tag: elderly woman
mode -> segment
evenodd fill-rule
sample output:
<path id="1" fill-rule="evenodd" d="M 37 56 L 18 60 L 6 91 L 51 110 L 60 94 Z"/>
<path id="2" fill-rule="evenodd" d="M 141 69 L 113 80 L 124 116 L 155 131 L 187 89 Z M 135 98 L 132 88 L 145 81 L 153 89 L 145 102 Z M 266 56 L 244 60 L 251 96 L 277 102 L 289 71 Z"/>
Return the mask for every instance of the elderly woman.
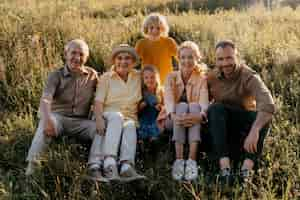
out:
<path id="1" fill-rule="evenodd" d="M 102 75 L 96 92 L 95 103 L 95 108 L 96 124 L 98 132 L 103 136 L 103 147 L 102 151 L 105 157 L 104 162 L 104 176 L 110 180 L 117 180 L 121 178 L 129 181 L 135 179 L 144 177 L 137 174 L 134 168 L 134 166 L 137 138 L 136 139 L 137 112 L 138 104 L 142 97 L 141 94 L 141 78 L 140 73 L 132 68 L 138 63 L 138 56 L 134 48 L 124 44 L 113 49 L 111 58 L 113 65 L 111 71 L 108 72 Z M 120 166 L 120 172 L 119 174 L 116 160 L 119 160 Z M 120 155 L 118 153 L 120 148 Z"/>
<path id="2" fill-rule="evenodd" d="M 198 46 L 194 42 L 186 41 L 181 44 L 178 50 L 179 62 L 179 71 L 175 71 L 169 74 L 165 86 L 165 104 L 167 113 L 170 117 L 173 123 L 173 136 L 172 140 L 175 141 L 176 159 L 173 165 L 172 176 L 175 180 L 180 180 L 184 179 L 189 181 L 197 178 L 198 174 L 198 169 L 196 161 L 196 155 L 198 143 L 200 140 L 200 123 L 206 121 L 206 112 L 208 105 L 208 94 L 206 78 L 204 74 L 205 65 L 200 65 L 199 63 L 201 56 Z M 187 137 L 188 138 L 189 148 L 189 158 L 184 161 L 183 154 L 183 147 Z"/>

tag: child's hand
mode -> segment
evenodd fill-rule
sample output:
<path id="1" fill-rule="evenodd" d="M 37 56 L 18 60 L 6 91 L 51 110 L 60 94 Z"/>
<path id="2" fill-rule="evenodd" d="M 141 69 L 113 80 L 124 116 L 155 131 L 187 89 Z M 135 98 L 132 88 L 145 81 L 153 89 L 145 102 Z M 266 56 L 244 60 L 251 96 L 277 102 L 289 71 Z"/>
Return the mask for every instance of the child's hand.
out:
<path id="1" fill-rule="evenodd" d="M 140 110 L 144 109 L 147 105 L 148 104 L 144 101 L 143 101 L 141 102 L 140 102 L 139 106 L 139 110 Z"/>
<path id="2" fill-rule="evenodd" d="M 162 108 L 162 104 L 156 104 L 155 107 L 159 112 Z"/>

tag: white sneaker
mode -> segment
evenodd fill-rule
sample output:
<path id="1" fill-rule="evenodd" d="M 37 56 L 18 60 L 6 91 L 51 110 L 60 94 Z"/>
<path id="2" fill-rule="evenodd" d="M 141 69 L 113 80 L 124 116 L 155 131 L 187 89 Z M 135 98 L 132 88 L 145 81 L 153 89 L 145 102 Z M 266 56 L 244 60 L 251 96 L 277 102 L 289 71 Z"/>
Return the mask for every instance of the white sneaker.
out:
<path id="1" fill-rule="evenodd" d="M 190 181 L 195 180 L 198 176 L 198 169 L 197 162 L 195 160 L 189 159 L 186 162 L 185 174 L 184 176 L 185 180 Z"/>
<path id="2" fill-rule="evenodd" d="M 176 159 L 172 167 L 172 175 L 173 179 L 179 181 L 183 179 L 184 175 L 184 169 L 185 161 L 181 159 L 177 159 L 177 161 Z"/>

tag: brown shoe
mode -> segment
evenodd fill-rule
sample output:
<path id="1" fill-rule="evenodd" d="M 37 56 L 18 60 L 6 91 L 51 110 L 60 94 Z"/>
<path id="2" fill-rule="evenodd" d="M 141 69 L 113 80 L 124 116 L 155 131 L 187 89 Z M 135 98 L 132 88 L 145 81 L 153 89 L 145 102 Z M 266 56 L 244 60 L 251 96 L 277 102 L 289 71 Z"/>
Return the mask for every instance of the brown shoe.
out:
<path id="1" fill-rule="evenodd" d="M 130 167 L 126 170 L 120 173 L 121 180 L 125 182 L 128 182 L 136 180 L 146 179 L 146 177 L 137 173 L 135 169 L 132 166 Z"/>
<path id="2" fill-rule="evenodd" d="M 109 183 L 109 180 L 107 178 L 103 177 L 101 172 L 100 169 L 89 169 L 88 172 L 87 179 L 95 181 L 97 181 L 105 183 Z"/>

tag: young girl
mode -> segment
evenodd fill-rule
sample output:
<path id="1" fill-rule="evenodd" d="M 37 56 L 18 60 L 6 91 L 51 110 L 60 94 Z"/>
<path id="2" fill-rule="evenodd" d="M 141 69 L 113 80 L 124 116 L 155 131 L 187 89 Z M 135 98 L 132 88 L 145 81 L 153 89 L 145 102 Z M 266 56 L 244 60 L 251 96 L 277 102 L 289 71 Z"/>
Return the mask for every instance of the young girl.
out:
<path id="1" fill-rule="evenodd" d="M 178 180 L 182 180 L 184 179 L 189 181 L 197 179 L 198 173 L 198 169 L 196 159 L 198 143 L 201 141 L 200 130 L 201 123 L 206 122 L 206 112 L 208 105 L 208 95 L 207 82 L 205 76 L 204 69 L 206 65 L 200 64 L 201 55 L 198 47 L 194 42 L 186 41 L 180 45 L 178 52 L 179 60 L 179 71 L 175 71 L 169 74 L 166 81 L 164 97 L 167 113 L 170 117 L 173 123 L 173 137 L 172 139 L 175 143 L 176 159 L 173 165 L 172 174 L 173 179 Z M 189 152 L 188 159 L 184 159 L 184 145 L 187 139 L 189 146 Z"/>
<path id="2" fill-rule="evenodd" d="M 163 84 L 167 74 L 173 70 L 172 63 L 172 57 L 176 57 L 177 49 L 177 45 L 173 38 L 168 37 L 169 27 L 165 18 L 165 17 L 157 13 L 153 13 L 148 16 L 144 20 L 142 28 L 142 32 L 145 38 L 138 41 L 135 48 L 141 59 L 142 63 L 142 67 L 146 65 L 146 64 L 150 64 L 156 66 L 158 70 L 160 77 L 161 83 Z"/>
<path id="3" fill-rule="evenodd" d="M 159 114 L 163 107 L 163 98 L 162 89 L 160 85 L 159 75 L 157 69 L 152 65 L 145 65 L 142 71 L 142 94 L 143 98 L 139 105 L 139 113 L 138 115 L 140 128 L 139 126 L 138 131 L 138 138 L 140 142 L 143 140 L 148 139 L 152 141 L 158 138 L 160 131 L 157 122 L 157 118 Z"/>

